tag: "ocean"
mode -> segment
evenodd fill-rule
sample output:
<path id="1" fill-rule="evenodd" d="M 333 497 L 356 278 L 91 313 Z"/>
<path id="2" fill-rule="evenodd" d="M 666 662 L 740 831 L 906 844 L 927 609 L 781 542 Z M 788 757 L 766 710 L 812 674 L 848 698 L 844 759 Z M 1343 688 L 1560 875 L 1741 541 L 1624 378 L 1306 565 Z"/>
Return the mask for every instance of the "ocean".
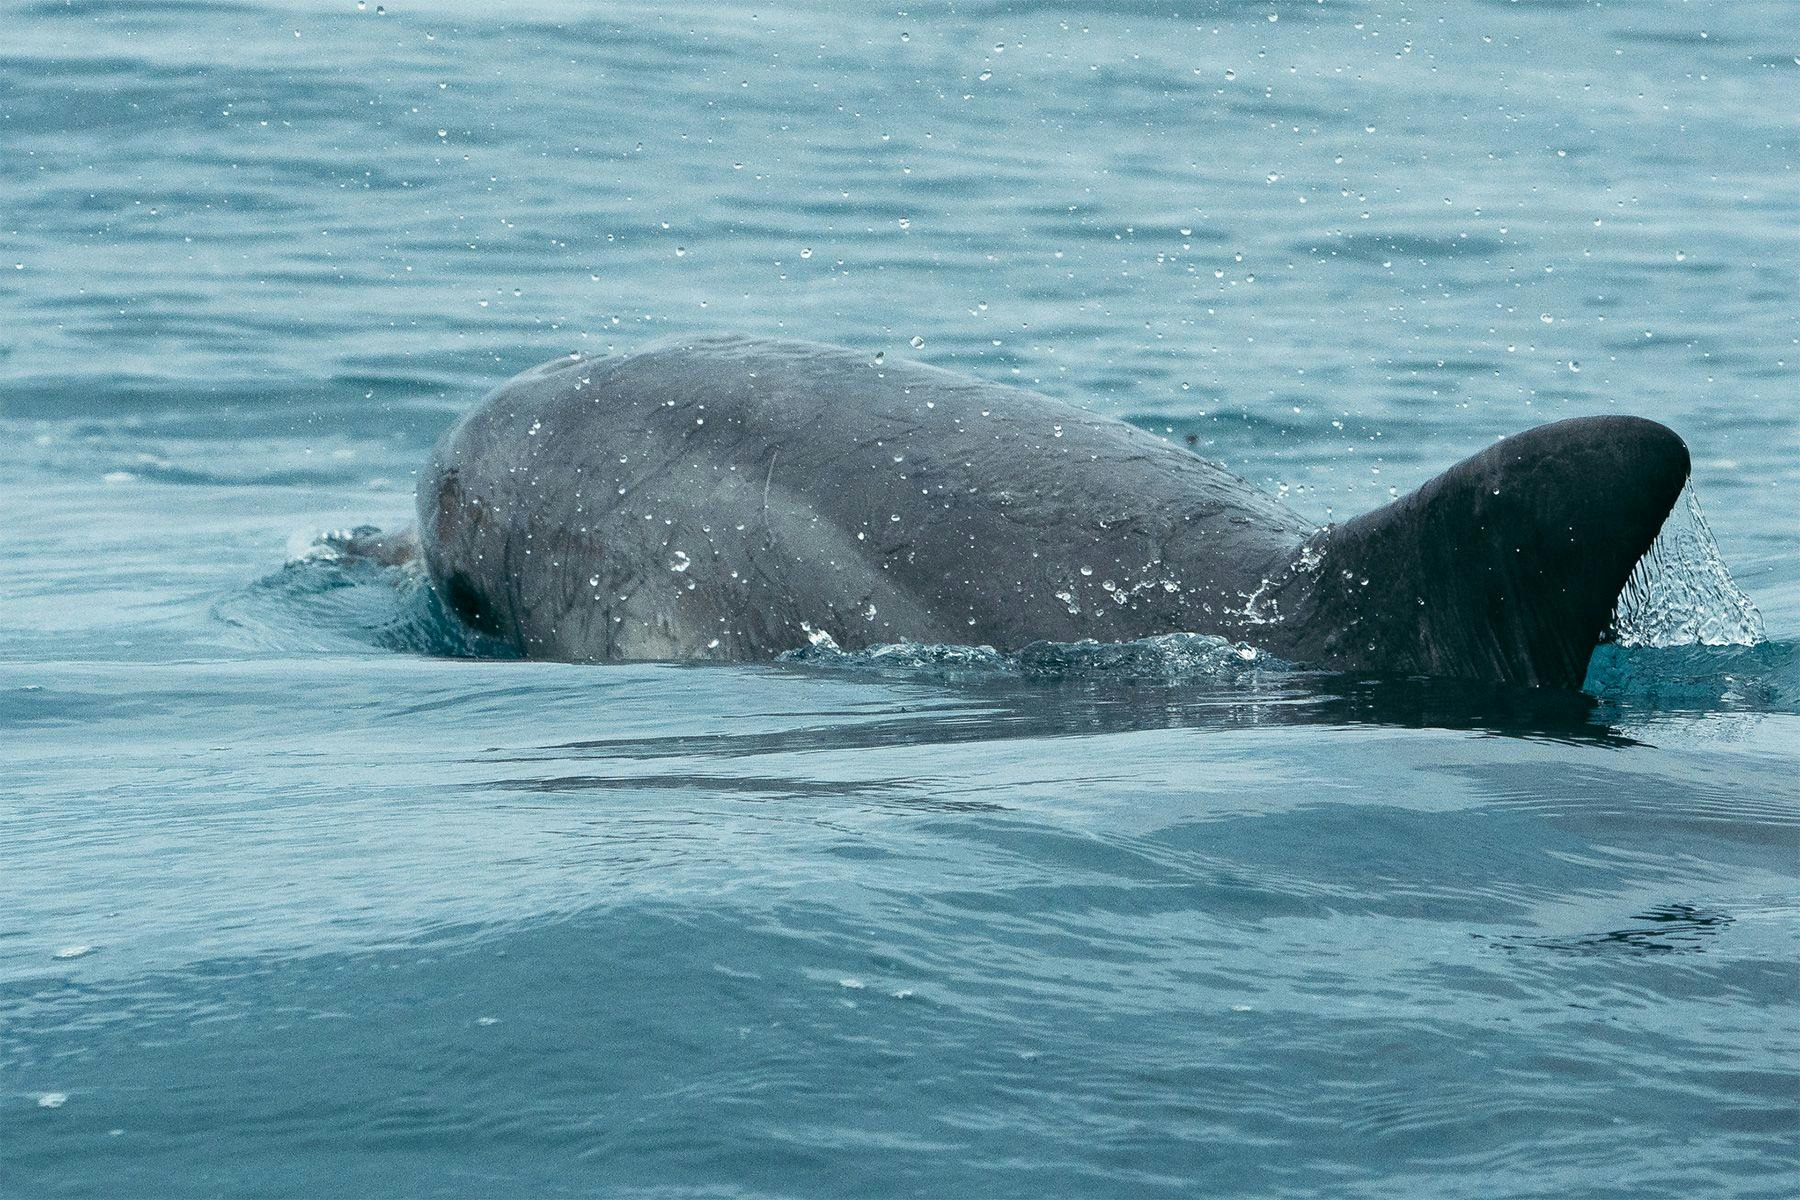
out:
<path id="1" fill-rule="evenodd" d="M 1800 287 L 1800 42 L 1788 3 L 1397 0 L 663 4 L 0 0 L 0 980 L 0 1194 L 11 1197 L 1771 1197 L 1800 1196 Z M 1038 390 L 1191 444 L 1322 524 L 1371 509 L 1508 433 L 1563 416 L 1626 412 L 1666 421 L 1689 442 L 1706 537 L 1663 584 L 1718 604 L 1696 572 L 1727 570 L 1754 605 L 1601 648 L 1582 696 L 1324 674 L 1188 646 L 1059 647 L 1025 658 L 920 646 L 741 665 L 573 665 L 510 660 L 457 626 L 416 575 L 341 555 L 335 531 L 411 521 L 413 476 L 454 417 L 512 374 L 562 353 L 621 354 L 668 336 L 725 331 L 825 341 Z"/>

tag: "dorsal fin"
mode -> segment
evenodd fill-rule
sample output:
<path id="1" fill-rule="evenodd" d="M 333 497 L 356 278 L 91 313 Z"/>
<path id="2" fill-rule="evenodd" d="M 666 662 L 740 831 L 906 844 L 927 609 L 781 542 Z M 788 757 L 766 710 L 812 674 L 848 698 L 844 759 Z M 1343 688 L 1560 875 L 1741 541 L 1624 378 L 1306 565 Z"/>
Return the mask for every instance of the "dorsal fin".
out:
<path id="1" fill-rule="evenodd" d="M 1606 630 L 1618 595 L 1670 512 L 1690 471 L 1689 454 L 1679 437 L 1659 423 L 1632 417 L 1592 417 L 1555 422 L 1515 435 L 1458 464 L 1403 498 L 1314 537 L 1305 557 L 1318 562 L 1295 656 L 1323 665 L 1395 673 L 1440 675 L 1572 689 L 1581 687 L 1593 649 Z"/>

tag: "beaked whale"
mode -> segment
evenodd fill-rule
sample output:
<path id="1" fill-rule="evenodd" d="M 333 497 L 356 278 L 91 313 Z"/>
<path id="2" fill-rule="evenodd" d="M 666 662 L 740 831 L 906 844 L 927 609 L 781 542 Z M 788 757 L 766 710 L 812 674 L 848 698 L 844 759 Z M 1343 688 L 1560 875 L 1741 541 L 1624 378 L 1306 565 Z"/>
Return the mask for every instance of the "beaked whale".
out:
<path id="1" fill-rule="evenodd" d="M 532 658 L 577 661 L 766 659 L 825 633 L 846 650 L 897 642 L 985 644 L 1011 651 L 1033 641 L 1125 640 L 1178 631 L 1216 634 L 1324 668 L 1578 689 L 1622 588 L 1671 510 L 1690 470 L 1686 446 L 1665 426 L 1633 417 L 1581 417 L 1540 426 L 1494 444 L 1389 505 L 1323 530 L 1226 470 L 1139 428 L 1022 390 L 834 347 L 732 336 L 677 338 L 628 356 L 561 358 L 514 377 L 446 433 L 418 482 L 418 541 L 432 584 L 465 622 Z"/>

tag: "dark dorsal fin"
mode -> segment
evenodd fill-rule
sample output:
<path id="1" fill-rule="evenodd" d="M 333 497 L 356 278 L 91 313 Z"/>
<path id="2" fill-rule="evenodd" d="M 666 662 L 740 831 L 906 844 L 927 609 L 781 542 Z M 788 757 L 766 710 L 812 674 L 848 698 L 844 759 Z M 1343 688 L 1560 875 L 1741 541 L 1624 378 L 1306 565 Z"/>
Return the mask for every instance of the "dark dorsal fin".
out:
<path id="1" fill-rule="evenodd" d="M 1483 679 L 1530 686 L 1580 688 L 1594 647 L 1606 631 L 1619 591 L 1654 540 L 1687 479 L 1690 459 L 1682 440 L 1661 424 L 1628 416 L 1563 420 L 1510 437 L 1451 468 L 1408 496 L 1319 535 L 1308 547 L 1320 559 L 1297 656 L 1326 666 Z"/>

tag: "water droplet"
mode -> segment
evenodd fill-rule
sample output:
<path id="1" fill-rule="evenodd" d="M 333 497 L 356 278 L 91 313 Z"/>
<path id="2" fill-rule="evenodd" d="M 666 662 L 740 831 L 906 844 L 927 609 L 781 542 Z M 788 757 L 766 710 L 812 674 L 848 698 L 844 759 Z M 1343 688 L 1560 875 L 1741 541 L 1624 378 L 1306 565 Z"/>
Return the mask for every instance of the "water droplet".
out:
<path id="1" fill-rule="evenodd" d="M 813 251 L 809 246 L 801 250 L 800 255 L 802 259 L 808 259 L 813 256 Z"/>
<path id="2" fill-rule="evenodd" d="M 681 550 L 674 550 L 669 563 L 670 570 L 678 573 L 687 571 L 691 562 L 689 555 Z"/>
<path id="3" fill-rule="evenodd" d="M 921 336 L 915 335 L 910 340 L 910 344 L 915 350 L 922 349 L 925 343 Z"/>

